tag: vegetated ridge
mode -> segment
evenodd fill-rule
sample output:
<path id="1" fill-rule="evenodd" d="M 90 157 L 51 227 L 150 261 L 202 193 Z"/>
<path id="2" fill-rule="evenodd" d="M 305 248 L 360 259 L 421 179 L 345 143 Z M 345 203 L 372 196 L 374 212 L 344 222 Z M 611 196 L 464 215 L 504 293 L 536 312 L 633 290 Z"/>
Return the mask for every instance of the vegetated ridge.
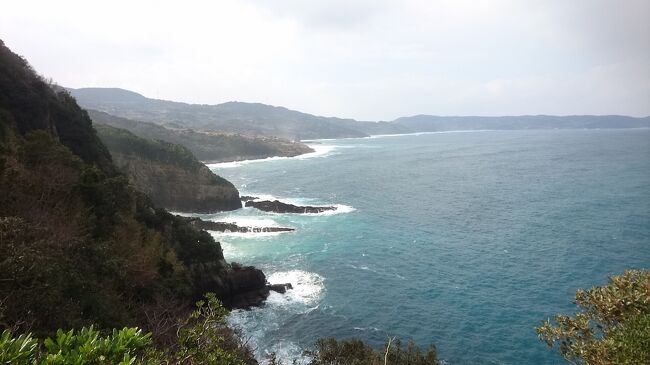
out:
<path id="1" fill-rule="evenodd" d="M 154 205 L 146 195 L 133 188 L 113 163 L 108 150 L 98 137 L 88 116 L 65 91 L 56 91 L 34 72 L 25 60 L 13 53 L 0 41 L 0 271 L 0 327 L 50 334 L 57 329 L 94 324 L 100 328 L 118 328 L 135 325 L 154 331 L 154 336 L 165 336 L 155 329 L 157 321 L 189 310 L 193 301 L 207 292 L 214 292 L 228 306 L 243 306 L 258 302 L 268 294 L 264 274 L 253 267 L 233 267 L 224 260 L 221 247 L 207 232 L 198 230 Z"/>
<path id="2" fill-rule="evenodd" d="M 364 137 L 372 135 L 461 130 L 492 130 L 606 128 L 650 128 L 650 117 L 640 118 L 615 115 L 598 116 L 590 115 L 563 116 L 535 115 L 492 117 L 470 116 L 441 116 L 423 115 L 399 118 L 390 122 L 357 121 L 353 119 L 321 117 L 284 108 L 257 103 L 231 102 L 214 105 L 189 104 L 148 98 L 132 91 L 113 88 L 83 88 L 70 90 L 83 107 L 104 111 L 117 116 L 175 127 L 258 136 L 272 136 L 298 140 L 333 138 Z M 199 158 L 203 159 L 200 154 L 193 150 Z"/>
<path id="3" fill-rule="evenodd" d="M 165 141 L 171 143 L 181 145 L 189 149 L 199 160 L 207 162 L 223 162 L 265 158 L 278 156 L 283 157 L 291 157 L 314 151 L 303 143 L 289 141 L 283 138 L 259 136 L 255 137 L 236 134 L 229 134 L 221 132 L 201 132 L 186 128 L 176 128 L 169 126 L 164 126 L 149 122 L 141 122 L 115 116 L 92 109 L 88 111 L 91 118 L 95 124 L 103 124 L 127 130 L 142 138 Z"/>

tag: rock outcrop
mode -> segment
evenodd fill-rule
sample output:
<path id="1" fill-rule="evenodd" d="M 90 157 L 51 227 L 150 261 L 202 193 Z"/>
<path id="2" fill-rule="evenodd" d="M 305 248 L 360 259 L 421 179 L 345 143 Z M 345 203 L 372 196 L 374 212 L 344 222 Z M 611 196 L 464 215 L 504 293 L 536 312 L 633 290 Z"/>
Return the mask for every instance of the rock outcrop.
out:
<path id="1" fill-rule="evenodd" d="M 230 232 L 253 233 L 282 232 L 288 232 L 293 231 L 296 229 L 284 227 L 253 227 L 239 226 L 235 223 L 206 221 L 195 217 L 185 217 L 184 219 L 196 228 L 201 229 L 222 232 Z"/>
<path id="2" fill-rule="evenodd" d="M 283 294 L 289 289 L 293 289 L 292 284 L 288 283 L 282 284 L 271 284 L 267 283 L 264 273 L 260 270 L 252 266 L 241 266 L 233 263 L 231 269 L 219 276 L 209 276 L 200 278 L 201 281 L 196 284 L 206 292 L 214 292 L 218 297 L 222 299 L 224 306 L 231 309 L 247 309 L 253 307 L 262 305 L 272 290 Z"/>
<path id="3" fill-rule="evenodd" d="M 311 214 L 318 213 L 323 213 L 321 212 L 336 210 L 336 207 L 330 206 L 298 206 L 291 204 L 281 202 L 277 200 L 271 201 L 252 201 L 250 200 L 245 203 L 245 207 L 253 207 L 266 212 L 283 213 Z"/>

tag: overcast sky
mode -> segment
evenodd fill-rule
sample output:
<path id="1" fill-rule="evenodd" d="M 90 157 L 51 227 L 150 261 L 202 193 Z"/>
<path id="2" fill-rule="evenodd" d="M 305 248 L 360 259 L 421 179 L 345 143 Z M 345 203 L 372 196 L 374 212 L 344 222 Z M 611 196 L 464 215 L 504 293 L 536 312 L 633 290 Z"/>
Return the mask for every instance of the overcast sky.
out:
<path id="1" fill-rule="evenodd" d="M 650 115 L 650 0 L 518 0 L 400 0 L 340 0 L 318 1 L 296 0 L 185 1 L 18 1 L 4 1 L 0 13 L 0 38 L 15 52 L 24 56 L 42 74 L 67 87 L 123 87 L 158 99 L 214 104 L 234 100 L 280 105 L 313 114 L 371 120 L 386 120 L 417 114 L 452 115 L 599 114 Z"/>

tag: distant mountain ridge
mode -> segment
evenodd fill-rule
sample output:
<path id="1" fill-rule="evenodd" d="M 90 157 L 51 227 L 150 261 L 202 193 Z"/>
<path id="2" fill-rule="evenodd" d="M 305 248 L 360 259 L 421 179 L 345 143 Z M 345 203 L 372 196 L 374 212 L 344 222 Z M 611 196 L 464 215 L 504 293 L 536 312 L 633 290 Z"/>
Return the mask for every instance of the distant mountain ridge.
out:
<path id="1" fill-rule="evenodd" d="M 461 130 L 474 130 L 481 129 L 504 130 L 539 129 L 583 129 L 612 128 L 650 128 L 650 117 L 640 118 L 616 115 L 580 115 L 566 116 L 536 115 L 487 117 L 481 116 L 443 116 L 417 115 L 417 116 L 398 118 L 394 122 L 416 132 L 427 132 Z"/>
<path id="2" fill-rule="evenodd" d="M 99 110 L 120 117 L 170 126 L 255 136 L 270 136 L 298 140 L 333 138 L 367 137 L 371 135 L 460 130 L 495 129 L 618 128 L 650 128 L 650 117 L 639 118 L 615 115 L 605 116 L 577 115 L 573 116 L 552 116 L 544 115 L 495 117 L 467 116 L 443 116 L 421 115 L 399 118 L 390 122 L 373 122 L 339 118 L 317 116 L 285 108 L 258 103 L 230 102 L 215 105 L 191 104 L 147 98 L 140 94 L 119 88 L 82 88 L 68 90 L 84 108 Z"/>
<path id="3" fill-rule="evenodd" d="M 231 102 L 215 105 L 190 104 L 146 98 L 139 94 L 121 89 L 82 88 L 84 89 L 70 89 L 71 93 L 83 108 L 99 110 L 120 117 L 165 125 L 170 124 L 199 130 L 227 132 L 255 136 L 274 136 L 294 140 L 320 138 L 365 137 L 366 133 L 345 127 L 346 121 L 338 118 L 325 118 L 290 110 L 283 107 L 277 107 L 256 103 Z"/>

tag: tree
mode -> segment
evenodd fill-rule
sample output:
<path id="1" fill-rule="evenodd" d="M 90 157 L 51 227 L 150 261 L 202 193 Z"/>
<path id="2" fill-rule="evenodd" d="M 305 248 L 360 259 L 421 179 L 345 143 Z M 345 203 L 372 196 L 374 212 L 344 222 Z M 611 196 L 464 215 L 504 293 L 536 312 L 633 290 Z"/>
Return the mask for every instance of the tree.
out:
<path id="1" fill-rule="evenodd" d="M 339 341 L 331 338 L 318 340 L 315 345 L 315 350 L 306 352 L 311 359 L 309 365 L 439 365 L 435 348 L 432 344 L 426 352 L 422 352 L 413 342 L 409 341 L 407 347 L 403 348 L 400 340 L 395 337 L 389 337 L 382 350 L 377 351 L 372 348 L 359 339 L 355 339 Z"/>
<path id="2" fill-rule="evenodd" d="M 577 290 L 575 302 L 581 310 L 574 316 L 556 315 L 552 324 L 550 320 L 543 321 L 542 325 L 536 329 L 539 339 L 544 342 L 551 348 L 556 348 L 563 357 L 572 364 L 598 365 L 613 364 L 650 364 L 650 270 L 628 270 L 623 275 L 611 277 L 607 285 L 589 290 Z"/>

